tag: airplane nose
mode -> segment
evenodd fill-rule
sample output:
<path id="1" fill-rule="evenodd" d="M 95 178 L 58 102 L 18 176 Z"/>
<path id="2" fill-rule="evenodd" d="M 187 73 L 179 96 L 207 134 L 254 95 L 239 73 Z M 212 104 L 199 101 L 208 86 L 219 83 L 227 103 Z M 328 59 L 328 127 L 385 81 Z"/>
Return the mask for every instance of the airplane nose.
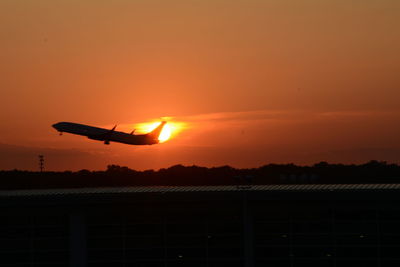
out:
<path id="1" fill-rule="evenodd" d="M 51 126 L 57 130 L 59 130 L 60 123 L 56 123 Z"/>

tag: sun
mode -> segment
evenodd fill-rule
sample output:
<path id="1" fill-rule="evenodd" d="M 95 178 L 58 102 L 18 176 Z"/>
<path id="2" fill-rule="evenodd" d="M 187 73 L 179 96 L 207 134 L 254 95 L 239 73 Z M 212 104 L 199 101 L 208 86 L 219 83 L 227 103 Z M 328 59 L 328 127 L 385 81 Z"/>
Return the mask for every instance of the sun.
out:
<path id="1" fill-rule="evenodd" d="M 168 121 L 165 125 L 158 138 L 159 142 L 161 143 L 165 142 L 169 140 L 174 136 L 181 130 L 183 129 L 183 123 L 179 122 L 174 122 Z M 160 125 L 160 122 L 149 122 L 147 123 L 141 123 L 137 125 L 136 124 L 136 128 L 139 132 L 143 133 L 147 133 L 150 132 Z"/>
<path id="2" fill-rule="evenodd" d="M 172 132 L 171 126 L 167 123 L 164 127 L 160 134 L 158 138 L 159 142 L 161 142 L 161 143 L 166 141 L 170 139 Z"/>

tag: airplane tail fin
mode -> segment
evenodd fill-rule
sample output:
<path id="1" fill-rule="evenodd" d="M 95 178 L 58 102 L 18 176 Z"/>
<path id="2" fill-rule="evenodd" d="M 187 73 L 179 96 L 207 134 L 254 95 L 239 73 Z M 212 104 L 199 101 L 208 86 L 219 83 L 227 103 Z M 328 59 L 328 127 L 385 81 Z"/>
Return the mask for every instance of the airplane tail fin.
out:
<path id="1" fill-rule="evenodd" d="M 149 133 L 148 133 L 152 138 L 157 139 L 159 136 L 163 128 L 167 122 L 166 121 L 162 121 L 154 130 Z"/>

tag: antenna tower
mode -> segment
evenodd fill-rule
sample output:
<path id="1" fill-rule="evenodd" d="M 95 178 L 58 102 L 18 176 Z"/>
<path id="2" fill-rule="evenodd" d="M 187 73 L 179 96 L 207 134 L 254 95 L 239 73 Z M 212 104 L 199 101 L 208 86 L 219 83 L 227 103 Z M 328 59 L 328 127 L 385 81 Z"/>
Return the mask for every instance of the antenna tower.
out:
<path id="1" fill-rule="evenodd" d="M 44 155 L 39 155 L 39 164 L 40 172 L 43 172 L 44 170 Z"/>

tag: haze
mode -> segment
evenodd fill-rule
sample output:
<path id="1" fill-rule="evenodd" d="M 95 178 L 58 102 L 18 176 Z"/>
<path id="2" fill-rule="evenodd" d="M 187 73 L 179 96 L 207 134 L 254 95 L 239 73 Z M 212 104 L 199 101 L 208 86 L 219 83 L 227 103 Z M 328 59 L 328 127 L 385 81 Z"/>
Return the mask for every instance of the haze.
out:
<path id="1" fill-rule="evenodd" d="M 194 164 L 206 166 L 227 165 L 238 167 L 254 167 L 271 162 L 309 164 L 320 161 L 358 163 L 373 159 L 399 162 L 400 111 L 398 102 L 400 98 L 400 2 L 396 0 L 328 0 L 210 1 L 80 1 L 25 1 L 3 0 L 0 4 L 0 120 L 2 124 L 0 135 L 0 169 L 37 169 L 37 154 L 45 154 L 47 170 L 104 169 L 107 164 L 125 165 L 133 169 L 161 168 L 176 164 Z M 166 143 L 149 147 L 136 147 L 113 144 L 109 146 L 77 136 L 59 136 L 50 125 L 60 121 L 69 121 L 110 128 L 117 123 L 119 130 L 131 131 L 136 123 L 153 121 L 166 116 L 187 127 Z"/>

